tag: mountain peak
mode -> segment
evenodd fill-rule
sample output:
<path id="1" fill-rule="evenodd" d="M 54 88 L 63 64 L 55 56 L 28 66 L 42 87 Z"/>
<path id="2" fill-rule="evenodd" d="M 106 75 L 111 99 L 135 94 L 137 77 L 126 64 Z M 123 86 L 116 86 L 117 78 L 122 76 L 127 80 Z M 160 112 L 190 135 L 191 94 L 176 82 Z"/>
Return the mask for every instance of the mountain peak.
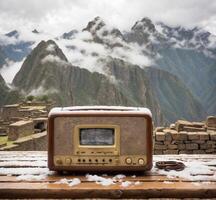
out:
<path id="1" fill-rule="evenodd" d="M 35 29 L 31 32 L 37 34 L 40 32 L 36 29 Z"/>
<path id="2" fill-rule="evenodd" d="M 94 20 L 90 21 L 87 26 L 87 27 L 82 30 L 84 31 L 88 31 L 92 34 L 94 42 L 106 44 L 108 46 L 112 48 L 113 47 L 118 46 L 123 46 L 122 41 L 124 41 L 124 38 L 121 32 L 117 29 L 113 27 L 106 24 L 105 23 L 100 17 L 95 17 Z"/>
<path id="3" fill-rule="evenodd" d="M 19 34 L 17 30 L 14 30 L 6 34 L 5 35 L 9 37 L 13 37 L 18 38 L 19 36 Z"/>
<path id="4" fill-rule="evenodd" d="M 154 25 L 150 19 L 146 17 L 145 17 L 141 20 L 136 22 L 135 24 L 132 28 L 133 31 L 147 31 L 151 33 L 155 32 L 156 30 Z"/>
<path id="5" fill-rule="evenodd" d="M 103 27 L 105 26 L 105 24 L 103 20 L 98 16 L 94 18 L 95 19 L 91 21 L 87 24 L 86 28 L 83 29 L 83 31 L 88 31 L 92 33 L 93 34 L 99 30 Z"/>
<path id="6" fill-rule="evenodd" d="M 70 31 L 65 33 L 61 36 L 61 38 L 66 39 L 71 39 L 79 32 L 75 29 L 74 29 Z"/>

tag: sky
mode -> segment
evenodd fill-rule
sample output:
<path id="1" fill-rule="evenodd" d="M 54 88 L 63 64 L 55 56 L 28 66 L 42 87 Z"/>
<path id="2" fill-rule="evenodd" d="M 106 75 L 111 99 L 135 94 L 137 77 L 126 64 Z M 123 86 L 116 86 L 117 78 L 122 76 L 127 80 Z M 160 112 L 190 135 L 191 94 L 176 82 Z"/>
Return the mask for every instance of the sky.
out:
<path id="1" fill-rule="evenodd" d="M 36 29 L 40 31 L 44 31 L 54 35 L 62 34 L 73 29 L 81 29 L 85 27 L 87 23 L 95 17 L 100 16 L 106 23 L 114 26 L 120 29 L 121 31 L 130 29 L 136 21 L 141 19 L 144 17 L 148 17 L 155 21 L 161 21 L 166 23 L 169 25 L 180 25 L 188 27 L 197 26 L 201 26 L 213 33 L 216 34 L 216 0 L 137 0 L 131 1 L 133 0 L 0 0 L 0 33 L 8 32 L 15 29 L 20 30 L 31 30 Z"/>

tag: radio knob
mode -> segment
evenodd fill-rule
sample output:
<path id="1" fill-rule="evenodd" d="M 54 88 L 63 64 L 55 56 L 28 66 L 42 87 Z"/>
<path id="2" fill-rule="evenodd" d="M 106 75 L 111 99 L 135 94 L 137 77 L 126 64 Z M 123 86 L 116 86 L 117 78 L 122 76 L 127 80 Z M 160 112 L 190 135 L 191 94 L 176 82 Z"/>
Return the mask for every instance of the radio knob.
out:
<path id="1" fill-rule="evenodd" d="M 66 158 L 65 161 L 66 164 L 68 165 L 72 163 L 72 159 L 70 158 Z"/>
<path id="2" fill-rule="evenodd" d="M 62 163 L 62 160 L 59 158 L 56 159 L 56 164 L 58 165 L 62 165 L 63 161 Z"/>
<path id="3" fill-rule="evenodd" d="M 145 163 L 144 159 L 140 158 L 138 161 L 139 166 L 140 165 L 144 165 Z"/>
<path id="4" fill-rule="evenodd" d="M 125 162 L 128 164 L 131 164 L 132 163 L 132 159 L 130 158 L 126 158 Z"/>

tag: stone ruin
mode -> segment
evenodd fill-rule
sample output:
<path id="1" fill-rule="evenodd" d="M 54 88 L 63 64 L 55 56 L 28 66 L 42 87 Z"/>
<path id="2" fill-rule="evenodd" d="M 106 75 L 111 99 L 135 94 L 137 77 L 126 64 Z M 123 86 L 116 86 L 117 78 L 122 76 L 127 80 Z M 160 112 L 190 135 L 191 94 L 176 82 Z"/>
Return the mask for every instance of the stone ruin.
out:
<path id="1" fill-rule="evenodd" d="M 52 104 L 51 103 L 39 102 L 23 102 L 19 104 L 7 105 L 3 106 L 0 111 L 0 142 L 1 142 L 1 138 L 6 137 L 7 137 L 7 141 L 5 143 L 0 143 L 0 150 L 3 150 L 8 149 L 7 144 L 7 142 L 14 141 L 14 143 L 19 143 L 18 139 L 19 140 L 23 140 L 24 137 L 27 137 L 26 140 L 30 140 L 35 137 L 36 138 L 38 138 L 38 134 L 40 135 L 44 137 L 47 134 L 39 134 L 40 133 L 45 131 L 47 126 L 47 119 L 48 113 L 52 106 Z M 14 144 L 10 146 L 14 147 Z"/>
<path id="2" fill-rule="evenodd" d="M 191 122 L 182 120 L 178 120 L 175 124 L 171 124 L 170 127 L 157 127 L 154 132 L 154 137 L 155 141 L 154 146 L 154 154 L 211 154 L 216 153 L 216 116 L 209 116 L 205 122 Z"/>

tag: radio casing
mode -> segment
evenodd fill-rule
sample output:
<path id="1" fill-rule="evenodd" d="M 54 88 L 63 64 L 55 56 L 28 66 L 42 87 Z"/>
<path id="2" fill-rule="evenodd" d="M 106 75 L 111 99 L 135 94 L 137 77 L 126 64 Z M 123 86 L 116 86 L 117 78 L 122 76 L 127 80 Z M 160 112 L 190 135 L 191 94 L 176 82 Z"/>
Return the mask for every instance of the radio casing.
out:
<path id="1" fill-rule="evenodd" d="M 99 106 L 79 107 L 75 106 L 73 107 L 53 108 L 50 112 L 48 118 L 48 166 L 50 170 L 63 171 L 135 171 L 141 171 L 150 170 L 152 167 L 152 148 L 153 144 L 152 131 L 152 116 L 150 111 L 145 108 L 110 106 Z M 81 133 L 88 137 L 88 131 L 94 130 L 105 131 L 103 138 L 107 136 L 109 140 L 113 138 L 113 144 L 105 145 L 97 145 L 81 144 Z"/>

